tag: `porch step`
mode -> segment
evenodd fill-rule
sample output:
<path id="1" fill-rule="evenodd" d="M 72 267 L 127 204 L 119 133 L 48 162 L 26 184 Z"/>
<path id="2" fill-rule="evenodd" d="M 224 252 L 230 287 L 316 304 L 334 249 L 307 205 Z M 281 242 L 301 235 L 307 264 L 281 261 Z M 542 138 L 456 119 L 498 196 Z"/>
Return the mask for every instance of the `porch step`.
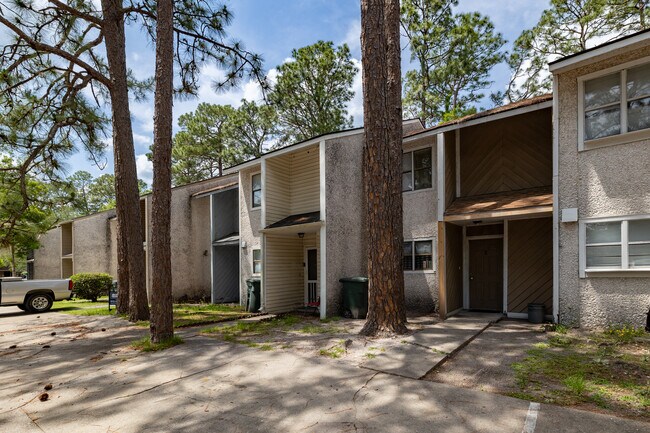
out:
<path id="1" fill-rule="evenodd" d="M 493 323 L 504 317 L 499 314 L 489 314 L 463 313 L 431 326 L 425 328 L 401 340 L 401 344 L 389 347 L 375 357 L 363 363 L 361 367 L 377 371 L 414 379 L 419 379 L 425 376 L 428 372 L 442 364 L 452 355 L 461 349 Z"/>

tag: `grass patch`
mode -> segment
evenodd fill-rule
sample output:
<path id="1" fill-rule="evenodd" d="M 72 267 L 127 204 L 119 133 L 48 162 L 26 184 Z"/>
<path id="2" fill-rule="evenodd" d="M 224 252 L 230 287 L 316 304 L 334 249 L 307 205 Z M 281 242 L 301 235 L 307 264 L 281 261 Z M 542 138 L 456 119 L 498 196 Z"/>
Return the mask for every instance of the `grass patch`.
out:
<path id="1" fill-rule="evenodd" d="M 322 356 L 328 357 L 334 359 L 336 359 L 341 357 L 345 354 L 344 342 L 341 342 L 329 348 L 320 350 L 319 353 Z"/>
<path id="2" fill-rule="evenodd" d="M 51 311 L 73 315 L 91 316 L 98 315 L 111 315 L 115 313 L 115 308 L 113 307 L 109 313 L 108 308 L 108 297 L 100 298 L 96 303 L 89 300 L 79 299 L 63 300 L 54 302 Z"/>
<path id="3" fill-rule="evenodd" d="M 243 307 L 238 305 L 218 304 L 201 304 L 197 305 L 187 304 L 174 304 L 173 308 L 174 322 L 174 327 L 178 328 L 208 324 L 239 319 L 250 316 L 250 313 L 246 312 Z"/>
<path id="4" fill-rule="evenodd" d="M 650 388 L 647 383 L 650 372 L 650 340 L 645 333 L 631 327 L 608 328 L 605 332 L 587 334 L 568 330 L 566 334 L 559 332 L 548 333 L 546 342 L 536 344 L 527 351 L 527 356 L 520 362 L 511 364 L 520 390 L 508 395 L 520 394 L 528 400 L 561 405 L 581 405 L 594 406 L 610 411 L 616 415 L 650 419 Z"/>
<path id="5" fill-rule="evenodd" d="M 133 342 L 131 345 L 132 348 L 145 352 L 151 352 L 163 350 L 170 348 L 183 343 L 182 338 L 178 336 L 174 336 L 168 339 L 164 340 L 159 343 L 155 343 L 151 342 L 150 337 L 147 336 Z"/>

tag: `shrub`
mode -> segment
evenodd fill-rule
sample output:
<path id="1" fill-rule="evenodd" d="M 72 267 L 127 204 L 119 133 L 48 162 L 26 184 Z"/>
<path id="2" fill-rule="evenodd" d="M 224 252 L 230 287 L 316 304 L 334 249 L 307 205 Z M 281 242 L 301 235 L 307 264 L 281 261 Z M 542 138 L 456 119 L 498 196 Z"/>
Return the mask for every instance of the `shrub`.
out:
<path id="1" fill-rule="evenodd" d="M 109 274 L 103 273 L 79 273 L 69 277 L 74 283 L 74 292 L 77 298 L 90 300 L 96 302 L 98 297 L 108 294 L 109 289 L 112 283 L 113 279 Z"/>

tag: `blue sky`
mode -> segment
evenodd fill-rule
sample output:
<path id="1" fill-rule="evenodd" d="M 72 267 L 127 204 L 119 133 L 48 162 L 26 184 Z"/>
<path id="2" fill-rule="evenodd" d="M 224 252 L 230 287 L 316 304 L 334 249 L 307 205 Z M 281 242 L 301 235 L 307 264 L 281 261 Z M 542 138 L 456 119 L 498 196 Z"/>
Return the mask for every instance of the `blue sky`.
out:
<path id="1" fill-rule="evenodd" d="M 247 49 L 263 55 L 265 67 L 273 78 L 274 68 L 290 57 L 292 49 L 308 45 L 320 40 L 332 40 L 335 44 L 348 43 L 353 57 L 358 63 L 360 56 L 359 40 L 360 34 L 360 8 L 358 0 L 234 0 L 226 2 L 235 17 L 228 30 L 231 37 L 241 40 Z M 508 42 L 506 50 L 521 31 L 535 25 L 541 13 L 549 4 L 549 0 L 460 0 L 457 11 L 477 11 L 489 16 Z M 215 93 L 210 86 L 212 80 L 220 76 L 220 72 L 213 66 L 204 67 L 198 98 L 187 101 L 175 101 L 174 107 L 175 129 L 177 116 L 195 109 L 199 102 L 238 105 L 241 98 L 256 99 L 261 96 L 255 83 L 248 82 L 226 93 Z M 137 165 L 139 177 L 151 184 L 151 166 L 145 155 L 152 141 L 153 119 L 152 96 L 148 102 L 131 104 Z M 140 78 L 153 75 L 154 56 L 153 47 L 143 42 L 147 39 L 137 29 L 130 29 L 127 34 L 127 64 Z M 96 176 L 113 171 L 112 154 L 110 146 L 106 155 L 106 168 L 102 171 L 92 164 L 83 153 L 76 154 L 69 161 L 66 168 L 69 174 L 77 170 L 87 170 Z M 354 81 L 355 99 L 350 103 L 349 112 L 355 117 L 355 126 L 362 122 L 361 79 L 360 74 Z M 493 87 L 487 91 L 503 89 L 509 78 L 509 71 L 505 65 L 499 65 L 492 70 Z M 403 53 L 402 70 L 410 69 L 408 49 Z"/>

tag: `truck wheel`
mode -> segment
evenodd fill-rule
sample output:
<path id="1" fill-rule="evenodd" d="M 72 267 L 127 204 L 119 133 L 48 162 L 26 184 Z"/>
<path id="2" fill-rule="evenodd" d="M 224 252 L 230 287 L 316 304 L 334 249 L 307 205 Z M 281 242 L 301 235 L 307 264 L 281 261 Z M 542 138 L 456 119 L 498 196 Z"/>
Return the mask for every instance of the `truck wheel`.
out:
<path id="1" fill-rule="evenodd" d="M 20 304 L 15 306 L 19 307 L 18 308 L 24 311 L 26 310 L 26 308 L 24 304 Z"/>
<path id="2" fill-rule="evenodd" d="M 25 304 L 27 311 L 31 313 L 41 313 L 49 310 L 53 306 L 53 301 L 50 295 L 46 294 L 35 294 L 30 296 L 29 296 Z"/>

